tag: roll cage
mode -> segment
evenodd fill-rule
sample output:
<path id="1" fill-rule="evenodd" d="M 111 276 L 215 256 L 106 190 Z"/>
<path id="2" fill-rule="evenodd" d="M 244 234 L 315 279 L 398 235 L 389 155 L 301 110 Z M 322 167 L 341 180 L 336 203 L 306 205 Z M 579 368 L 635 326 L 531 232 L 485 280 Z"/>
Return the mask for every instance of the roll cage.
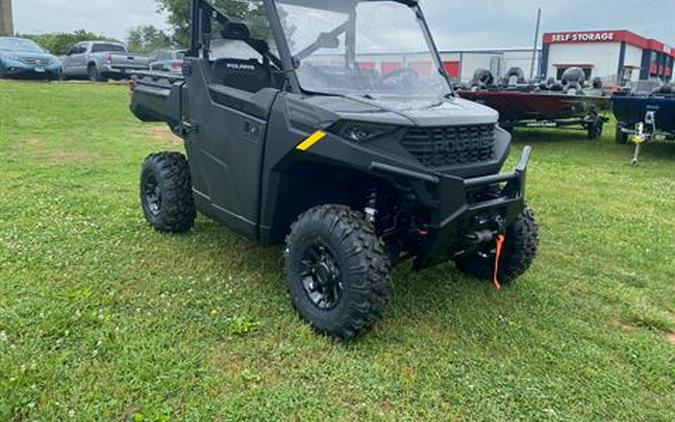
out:
<path id="1" fill-rule="evenodd" d="M 355 64 L 356 41 L 355 32 L 355 4 L 359 1 L 380 2 L 384 0 L 282 0 L 286 4 L 312 7 L 347 12 L 351 15 L 348 21 L 329 31 L 321 34 L 316 41 L 294 56 L 287 42 L 276 6 L 277 0 L 262 0 L 263 4 L 280 57 L 275 56 L 271 51 L 266 41 L 252 37 L 247 24 L 235 22 L 208 0 L 192 0 L 191 39 L 190 49 L 187 53 L 187 57 L 201 57 L 208 60 L 210 53 L 209 46 L 213 31 L 212 18 L 223 25 L 222 38 L 243 41 L 261 55 L 266 65 L 273 63 L 282 72 L 288 75 L 291 91 L 298 93 L 302 92 L 296 71 L 299 66 L 299 61 L 336 40 L 339 35 L 346 34 L 346 45 L 347 63 Z M 417 17 L 421 24 L 437 69 L 450 84 L 449 76 L 443 71 L 442 61 L 426 21 L 417 0 L 386 0 L 403 4 L 414 9 Z"/>

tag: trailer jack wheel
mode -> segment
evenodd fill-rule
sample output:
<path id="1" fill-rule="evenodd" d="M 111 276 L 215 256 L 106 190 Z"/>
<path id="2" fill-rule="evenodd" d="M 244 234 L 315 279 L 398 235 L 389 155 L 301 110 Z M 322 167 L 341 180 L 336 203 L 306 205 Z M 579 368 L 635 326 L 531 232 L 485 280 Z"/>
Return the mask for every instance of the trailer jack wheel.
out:
<path id="1" fill-rule="evenodd" d="M 642 146 L 642 142 L 638 143 L 636 143 L 636 145 L 633 159 L 631 161 L 631 165 L 634 167 L 638 167 L 640 163 L 639 162 L 639 156 L 641 152 Z"/>

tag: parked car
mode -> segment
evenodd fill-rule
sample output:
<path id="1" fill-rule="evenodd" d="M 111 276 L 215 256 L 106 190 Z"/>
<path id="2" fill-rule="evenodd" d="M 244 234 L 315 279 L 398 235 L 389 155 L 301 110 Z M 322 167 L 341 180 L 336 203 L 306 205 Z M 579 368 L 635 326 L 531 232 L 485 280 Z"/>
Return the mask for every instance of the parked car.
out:
<path id="1" fill-rule="evenodd" d="M 106 41 L 85 41 L 73 45 L 63 59 L 63 73 L 66 78 L 87 78 L 94 82 L 104 82 L 110 79 L 119 80 L 128 78 L 129 72 L 148 69 L 149 60 L 147 56 L 130 54 L 125 45 L 119 43 Z"/>
<path id="2" fill-rule="evenodd" d="M 185 51 L 179 50 L 159 50 L 152 53 L 149 60 L 149 68 L 153 71 L 161 71 L 174 73 L 178 74 L 182 74 L 182 67 L 185 55 Z"/>
<path id="3" fill-rule="evenodd" d="M 0 37 L 0 78 L 7 77 L 30 77 L 42 79 L 57 79 L 61 74 L 62 65 L 60 60 L 31 40 L 19 38 L 7 37 Z"/>

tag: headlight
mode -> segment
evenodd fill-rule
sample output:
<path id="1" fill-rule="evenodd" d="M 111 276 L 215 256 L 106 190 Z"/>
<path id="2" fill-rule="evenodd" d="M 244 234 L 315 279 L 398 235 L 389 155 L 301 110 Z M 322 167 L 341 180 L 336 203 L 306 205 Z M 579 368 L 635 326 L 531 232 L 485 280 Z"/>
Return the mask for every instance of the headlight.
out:
<path id="1" fill-rule="evenodd" d="M 363 122 L 339 122 L 331 128 L 331 132 L 332 132 L 345 139 L 356 142 L 365 142 L 378 137 L 392 133 L 398 129 L 394 126 Z"/>

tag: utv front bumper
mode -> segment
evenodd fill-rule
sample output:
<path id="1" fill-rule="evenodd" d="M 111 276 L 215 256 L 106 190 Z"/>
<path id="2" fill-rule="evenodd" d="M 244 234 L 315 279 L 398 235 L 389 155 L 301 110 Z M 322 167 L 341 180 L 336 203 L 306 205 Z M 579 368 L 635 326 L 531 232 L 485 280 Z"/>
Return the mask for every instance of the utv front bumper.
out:
<path id="1" fill-rule="evenodd" d="M 532 148 L 528 146 L 523 151 L 515 172 L 468 179 L 464 179 L 442 174 L 433 176 L 373 163 L 373 170 L 381 172 L 394 173 L 412 180 L 411 185 L 419 202 L 431 210 L 429 229 L 424 231 L 422 244 L 413 261 L 415 269 L 421 269 L 442 263 L 469 251 L 473 243 L 467 240 L 470 235 L 480 232 L 495 234 L 514 223 L 525 207 L 526 176 Z M 472 195 L 476 192 L 489 192 L 486 194 Z"/>

